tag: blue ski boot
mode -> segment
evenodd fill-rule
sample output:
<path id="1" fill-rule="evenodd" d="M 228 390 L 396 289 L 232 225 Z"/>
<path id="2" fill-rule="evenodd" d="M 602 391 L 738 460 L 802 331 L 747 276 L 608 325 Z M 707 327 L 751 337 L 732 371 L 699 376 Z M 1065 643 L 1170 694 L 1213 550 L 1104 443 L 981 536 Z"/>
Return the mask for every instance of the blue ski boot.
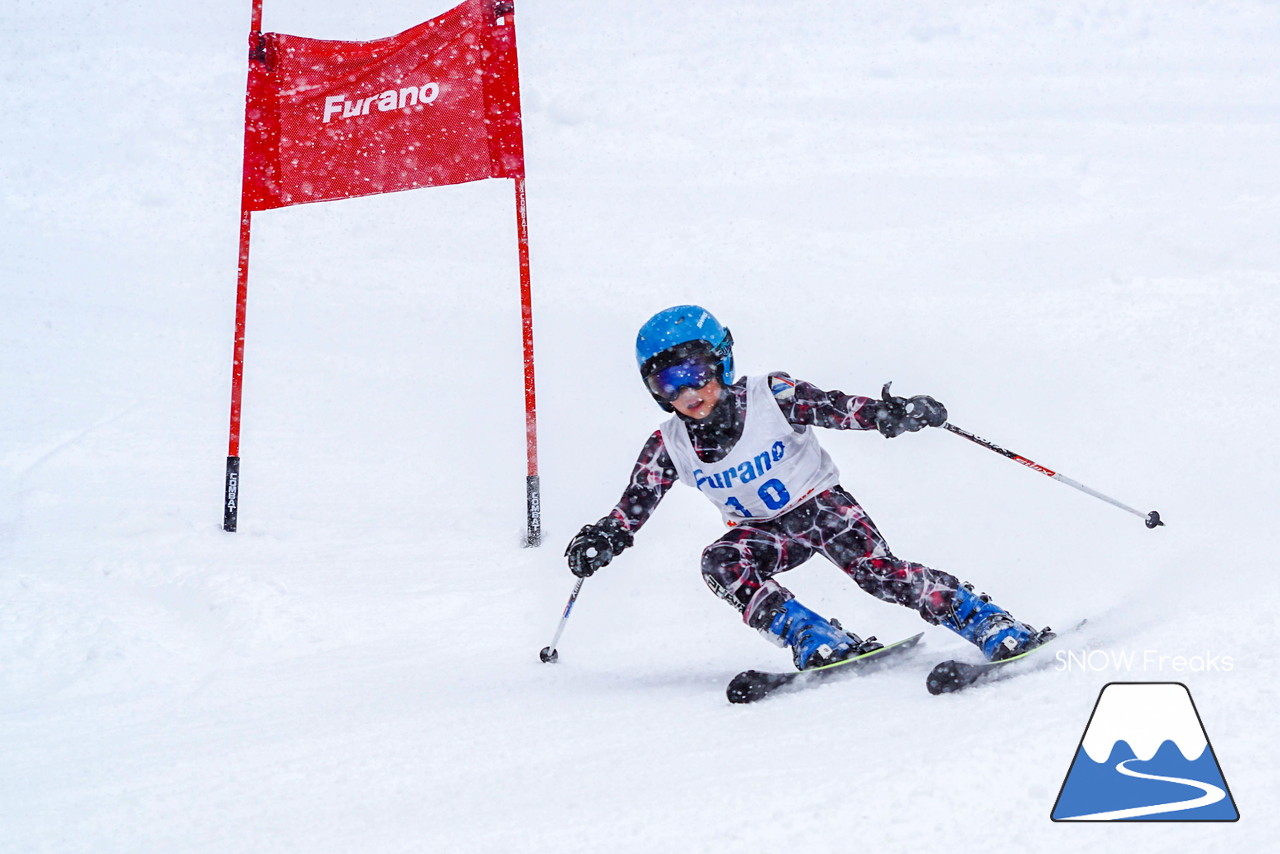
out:
<path id="1" fill-rule="evenodd" d="M 791 595 L 779 589 L 762 608 L 757 609 L 749 623 L 777 645 L 791 647 L 795 665 L 798 670 L 805 670 L 833 663 L 880 648 L 873 636 L 865 640 L 843 630 L 835 620 L 829 621 L 804 606 L 793 598 L 782 598 Z"/>
<path id="2" fill-rule="evenodd" d="M 989 661 L 1001 661 L 1028 651 L 1055 637 L 1049 629 L 1038 631 L 1012 617 L 1008 612 L 994 604 L 986 594 L 974 594 L 972 585 L 965 584 L 956 590 L 950 611 L 942 617 L 941 624 L 977 646 Z"/>

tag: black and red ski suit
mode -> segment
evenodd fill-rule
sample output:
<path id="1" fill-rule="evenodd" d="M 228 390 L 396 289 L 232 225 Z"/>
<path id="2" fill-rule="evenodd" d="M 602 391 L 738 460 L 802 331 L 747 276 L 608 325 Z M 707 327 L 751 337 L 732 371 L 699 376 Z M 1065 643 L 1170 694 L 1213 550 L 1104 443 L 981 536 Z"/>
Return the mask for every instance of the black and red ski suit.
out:
<path id="1" fill-rule="evenodd" d="M 915 609 L 926 620 L 936 625 L 950 609 L 959 580 L 948 573 L 895 557 L 867 513 L 839 484 L 819 494 L 782 515 L 769 520 L 740 522 L 703 550 L 701 565 L 704 580 L 716 595 L 734 605 L 750 624 L 759 595 L 774 575 L 795 568 L 817 553 L 829 559 L 867 592 L 880 599 Z M 845 430 L 873 430 L 877 400 L 826 390 L 777 372 L 769 377 L 775 400 L 790 424 Z M 622 498 L 601 523 L 619 526 L 634 534 L 645 523 L 678 476 L 659 429 L 650 436 L 640 454 Z M 699 460 L 711 464 L 725 458 L 742 434 L 747 396 L 745 377 L 727 388 L 712 413 L 700 421 L 682 417 Z"/>

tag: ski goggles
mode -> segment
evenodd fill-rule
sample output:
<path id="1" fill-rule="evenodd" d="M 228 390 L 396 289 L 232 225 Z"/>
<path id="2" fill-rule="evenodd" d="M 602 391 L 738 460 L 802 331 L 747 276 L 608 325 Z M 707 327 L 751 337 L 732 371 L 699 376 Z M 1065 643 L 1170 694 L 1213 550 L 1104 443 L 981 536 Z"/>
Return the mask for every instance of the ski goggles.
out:
<path id="1" fill-rule="evenodd" d="M 716 364 L 701 356 L 687 358 L 654 372 L 646 380 L 646 384 L 655 397 L 668 402 L 673 402 L 684 388 L 700 389 L 717 377 L 718 371 Z"/>

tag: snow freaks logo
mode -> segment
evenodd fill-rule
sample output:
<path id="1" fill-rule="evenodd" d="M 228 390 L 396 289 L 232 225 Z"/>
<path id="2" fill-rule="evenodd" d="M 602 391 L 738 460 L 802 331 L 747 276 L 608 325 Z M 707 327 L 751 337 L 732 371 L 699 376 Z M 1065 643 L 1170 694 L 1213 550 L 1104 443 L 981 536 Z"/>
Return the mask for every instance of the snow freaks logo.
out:
<path id="1" fill-rule="evenodd" d="M 1189 672 L 1230 671 L 1234 670 L 1234 660 L 1232 656 L 1217 655 L 1207 651 L 1202 655 L 1178 656 L 1164 655 L 1155 650 L 1148 649 L 1140 652 L 1129 650 L 1123 651 L 1095 649 L 1080 651 L 1060 651 L 1055 654 L 1056 670 L 1095 672 L 1110 670 L 1125 671 Z"/>
<path id="2" fill-rule="evenodd" d="M 1188 688 L 1180 683 L 1110 683 L 1102 689 L 1050 817 L 1055 821 L 1236 821 L 1240 817 Z"/>

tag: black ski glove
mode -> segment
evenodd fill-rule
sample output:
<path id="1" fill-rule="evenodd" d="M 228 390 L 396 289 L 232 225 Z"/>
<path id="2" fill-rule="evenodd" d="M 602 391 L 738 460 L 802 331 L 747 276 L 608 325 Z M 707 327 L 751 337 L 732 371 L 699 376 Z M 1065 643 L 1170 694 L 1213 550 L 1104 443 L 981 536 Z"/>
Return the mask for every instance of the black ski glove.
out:
<path id="1" fill-rule="evenodd" d="M 893 438 L 905 432 L 915 432 L 927 426 L 934 427 L 940 426 L 946 422 L 948 415 L 945 407 L 930 396 L 921 395 L 906 399 L 890 395 L 891 382 L 883 385 L 882 398 L 878 403 L 874 418 L 876 428 L 887 438 Z"/>
<path id="2" fill-rule="evenodd" d="M 596 570 L 609 564 L 614 557 L 633 543 L 633 534 L 607 517 L 596 523 L 584 526 L 570 542 L 565 552 L 569 567 L 576 576 L 584 578 L 592 575 Z"/>

